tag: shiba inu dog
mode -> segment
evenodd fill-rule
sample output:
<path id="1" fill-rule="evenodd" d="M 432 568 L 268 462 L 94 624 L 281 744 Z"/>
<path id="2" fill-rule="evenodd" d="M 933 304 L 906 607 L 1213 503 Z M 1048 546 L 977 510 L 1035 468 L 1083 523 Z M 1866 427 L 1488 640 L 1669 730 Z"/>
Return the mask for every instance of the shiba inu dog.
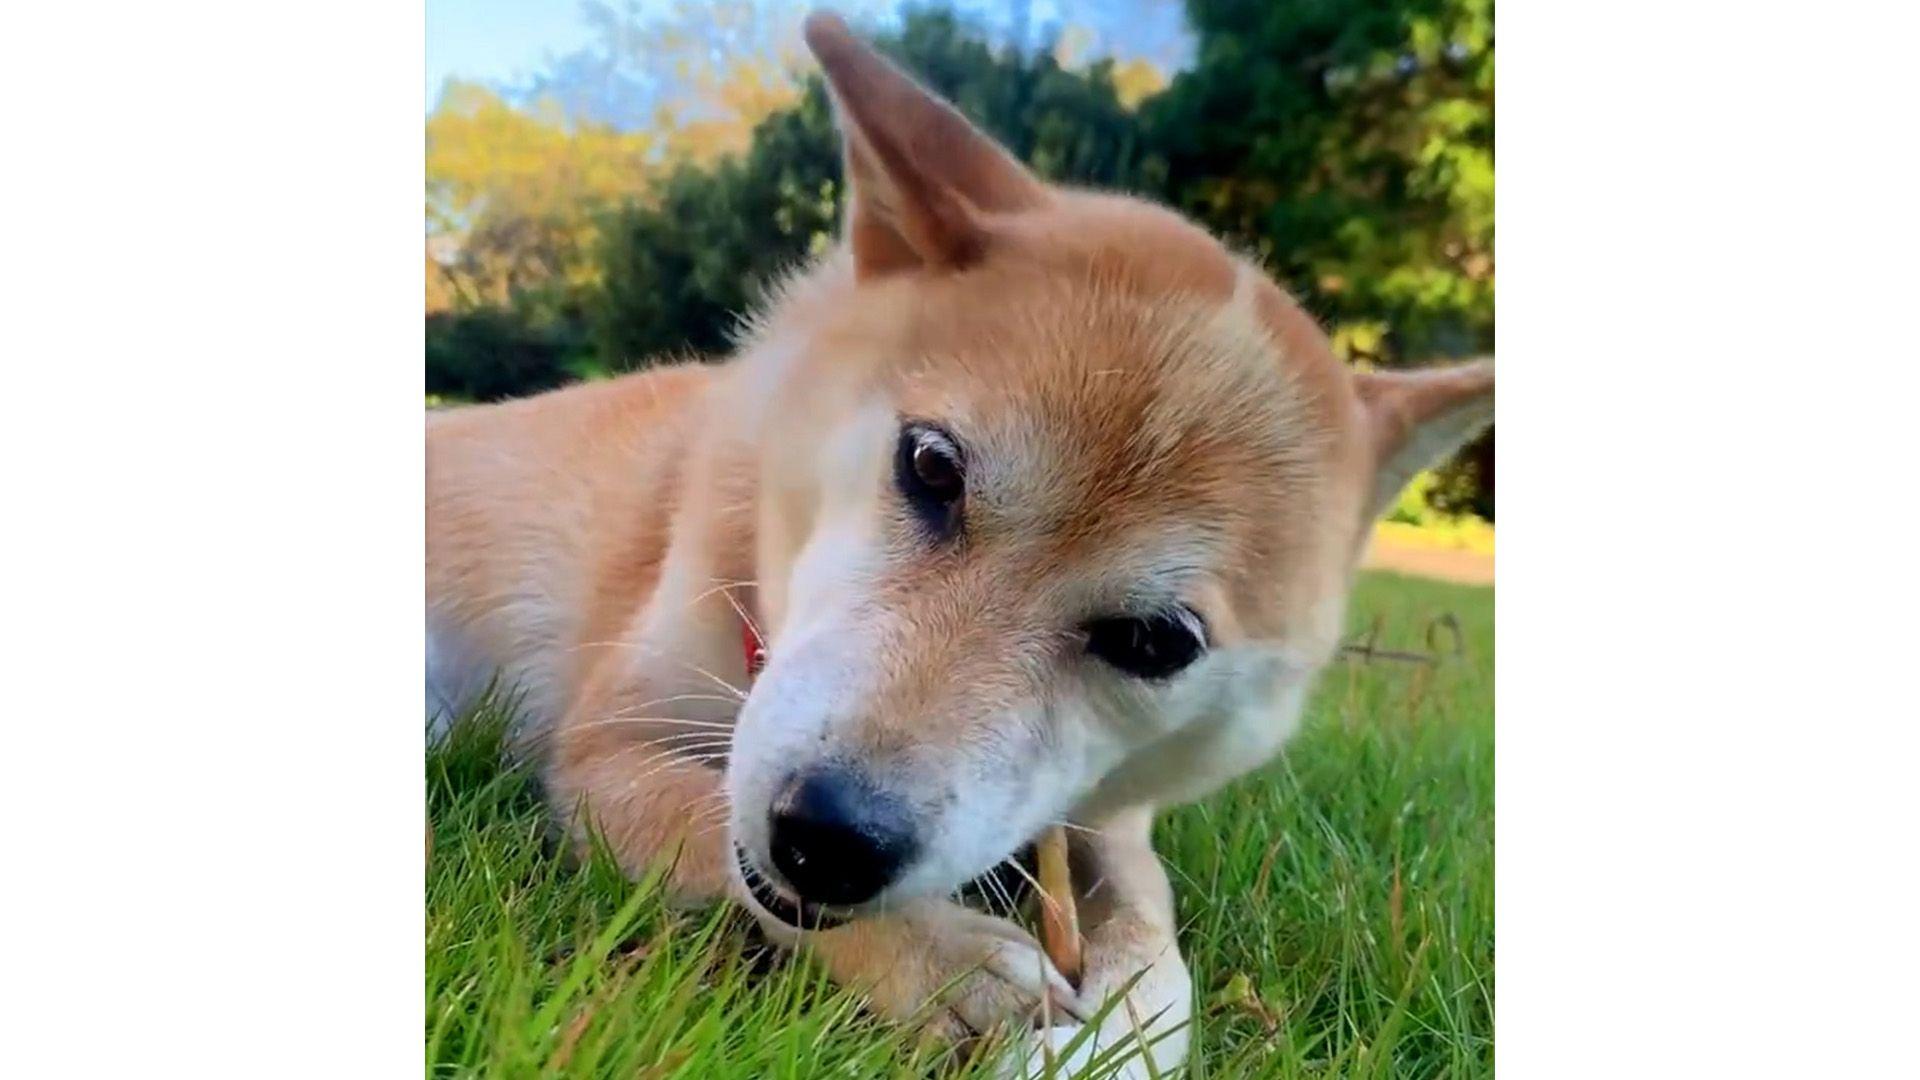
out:
<path id="1" fill-rule="evenodd" d="M 1291 732 L 1311 680 L 1336 649 L 1350 580 L 1373 521 L 1410 476 L 1481 430 L 1493 415 L 1491 362 L 1396 374 L 1349 371 L 1310 318 L 1258 269 L 1176 214 L 1133 198 L 1048 187 L 964 119 L 852 36 L 834 15 L 812 15 L 804 36 L 827 74 L 843 136 L 848 192 L 842 244 L 780 287 L 725 364 L 671 367 L 522 400 L 431 415 L 427 425 L 427 683 L 430 714 L 449 715 L 496 673 L 518 688 L 556 814 L 578 840 L 597 832 L 631 873 L 666 864 L 676 897 L 737 900 L 778 940 L 802 946 L 889 1015 L 924 1015 L 953 1036 L 1045 1015 L 1056 1021 L 1029 1045 L 1057 1045 L 1123 987 L 1083 1053 L 1144 1036 L 1162 1073 L 1185 1061 L 1190 995 L 1167 877 L 1148 843 L 1154 809 L 1200 796 L 1270 759 Z M 1071 986 L 1021 928 L 950 897 L 1060 821 L 1071 825 L 1085 932 L 1085 978 Z"/>

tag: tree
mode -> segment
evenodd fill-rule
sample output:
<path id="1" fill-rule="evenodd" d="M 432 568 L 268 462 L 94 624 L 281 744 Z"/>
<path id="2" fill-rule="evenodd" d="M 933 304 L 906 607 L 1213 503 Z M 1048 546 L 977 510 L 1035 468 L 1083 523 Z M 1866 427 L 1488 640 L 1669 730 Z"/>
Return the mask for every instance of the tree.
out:
<path id="1" fill-rule="evenodd" d="M 599 227 L 607 211 L 629 201 L 647 199 L 665 178 L 684 165 L 710 166 L 745 149 L 754 125 L 797 100 L 799 52 L 783 11 L 792 5 L 739 0 L 707 5 L 682 0 L 667 14 L 643 19 L 638 8 L 589 3 L 585 9 L 599 36 L 594 47 L 561 59 L 524 87 L 496 88 L 455 81 L 446 87 L 427 124 L 427 214 L 431 276 L 452 308 L 531 304 L 546 318 L 577 309 L 581 294 L 598 284 Z"/>
<path id="2" fill-rule="evenodd" d="M 652 198 L 632 201 L 609 218 L 599 259 L 605 274 L 591 304 L 594 339 L 603 364 L 617 371 L 687 354 L 712 356 L 726 350 L 736 321 L 760 299 L 757 290 L 826 244 L 836 218 L 839 167 L 836 140 L 823 88 L 812 84 L 796 108 L 774 114 L 759 125 L 744 159 L 723 159 L 709 169 L 681 166 Z"/>
<path id="3" fill-rule="evenodd" d="M 1261 2 L 1194 0 L 1189 6 L 1199 33 L 1199 63 L 1142 110 L 1152 141 L 1164 159 L 1166 193 L 1177 203 L 1264 257 L 1330 322 L 1343 351 L 1352 359 L 1388 364 L 1490 348 L 1493 311 L 1492 0 L 1354 0 Z"/>
<path id="4" fill-rule="evenodd" d="M 427 225 L 430 255 L 438 265 L 453 307 L 502 306 L 545 298 L 562 307 L 567 293 L 589 285 L 597 277 L 595 212 L 646 190 L 654 139 L 648 132 L 622 133 L 604 125 L 571 123 L 555 109 L 517 109 L 486 86 L 450 83 L 426 126 Z"/>

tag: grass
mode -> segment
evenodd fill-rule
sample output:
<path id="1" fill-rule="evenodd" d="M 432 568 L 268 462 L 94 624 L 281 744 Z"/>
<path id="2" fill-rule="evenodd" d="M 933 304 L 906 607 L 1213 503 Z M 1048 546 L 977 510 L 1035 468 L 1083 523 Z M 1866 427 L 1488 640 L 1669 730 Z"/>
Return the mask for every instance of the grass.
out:
<path id="1" fill-rule="evenodd" d="M 1325 673 L 1298 735 L 1281 759 L 1201 803 L 1164 815 L 1156 836 L 1173 878 L 1197 1000 L 1191 1077 L 1464 1077 L 1491 1074 L 1493 977 L 1493 590 L 1366 573 L 1355 590 L 1352 619 L 1356 637 L 1378 624 L 1380 648 L 1423 650 L 1432 618 L 1451 612 L 1460 625 L 1463 657 L 1437 665 L 1339 660 Z M 985 1070 L 917 1044 L 912 1032 L 868 1017 L 809 966 L 764 951 L 737 910 L 671 911 L 650 882 L 628 883 L 603 858 L 576 864 L 550 852 L 537 794 L 526 774 L 500 764 L 498 711 L 485 709 L 427 756 L 434 848 L 426 882 L 427 1067 L 434 1076 L 740 1077 L 985 1075 Z"/>

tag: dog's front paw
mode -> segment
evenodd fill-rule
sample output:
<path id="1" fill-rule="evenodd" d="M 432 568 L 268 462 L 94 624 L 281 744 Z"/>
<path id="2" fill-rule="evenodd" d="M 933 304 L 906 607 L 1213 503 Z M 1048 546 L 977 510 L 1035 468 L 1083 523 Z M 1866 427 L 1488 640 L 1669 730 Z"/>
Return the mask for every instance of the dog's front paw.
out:
<path id="1" fill-rule="evenodd" d="M 1097 939 L 1088 953 L 1088 969 L 1078 997 L 1086 1023 L 1059 1024 L 1030 1034 L 1000 1072 L 1010 1078 L 1076 1077 L 1085 1074 L 1129 1080 L 1175 1076 L 1186 1062 L 1192 1006 L 1191 978 L 1174 944 L 1155 935 L 1141 935 L 1100 948 Z"/>
<path id="2" fill-rule="evenodd" d="M 875 1012 L 897 1019 L 926 1021 L 937 1033 L 957 1038 L 987 1032 L 1010 1022 L 1016 1030 L 1030 1029 L 1043 1014 L 1056 1018 L 1082 1018 L 1078 997 L 1031 936 L 1011 922 L 940 900 L 915 903 L 900 911 L 805 935 L 800 944 L 820 958 L 836 981 L 865 991 Z"/>

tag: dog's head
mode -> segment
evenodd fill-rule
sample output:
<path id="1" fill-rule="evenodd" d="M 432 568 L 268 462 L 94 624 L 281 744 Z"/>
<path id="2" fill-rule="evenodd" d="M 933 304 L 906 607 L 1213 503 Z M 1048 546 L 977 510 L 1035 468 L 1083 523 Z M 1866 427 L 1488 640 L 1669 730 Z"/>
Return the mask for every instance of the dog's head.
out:
<path id="1" fill-rule="evenodd" d="M 843 250 L 791 284 L 766 317 L 738 375 L 760 396 L 759 581 L 772 656 L 737 723 L 729 773 L 733 834 L 748 869 L 815 903 L 858 912 L 886 900 L 946 893 L 984 872 L 1056 820 L 1118 806 L 1193 797 L 1266 760 L 1292 728 L 1307 681 L 1335 650 L 1351 573 L 1373 519 L 1413 473 L 1456 447 L 1491 419 L 1493 377 L 1486 363 L 1411 375 L 1353 374 L 1336 360 L 1314 322 L 1262 273 L 1176 214 L 1130 198 L 1052 188 L 827 16 L 813 16 L 805 37 L 826 71 L 840 119 L 850 188 Z"/>

